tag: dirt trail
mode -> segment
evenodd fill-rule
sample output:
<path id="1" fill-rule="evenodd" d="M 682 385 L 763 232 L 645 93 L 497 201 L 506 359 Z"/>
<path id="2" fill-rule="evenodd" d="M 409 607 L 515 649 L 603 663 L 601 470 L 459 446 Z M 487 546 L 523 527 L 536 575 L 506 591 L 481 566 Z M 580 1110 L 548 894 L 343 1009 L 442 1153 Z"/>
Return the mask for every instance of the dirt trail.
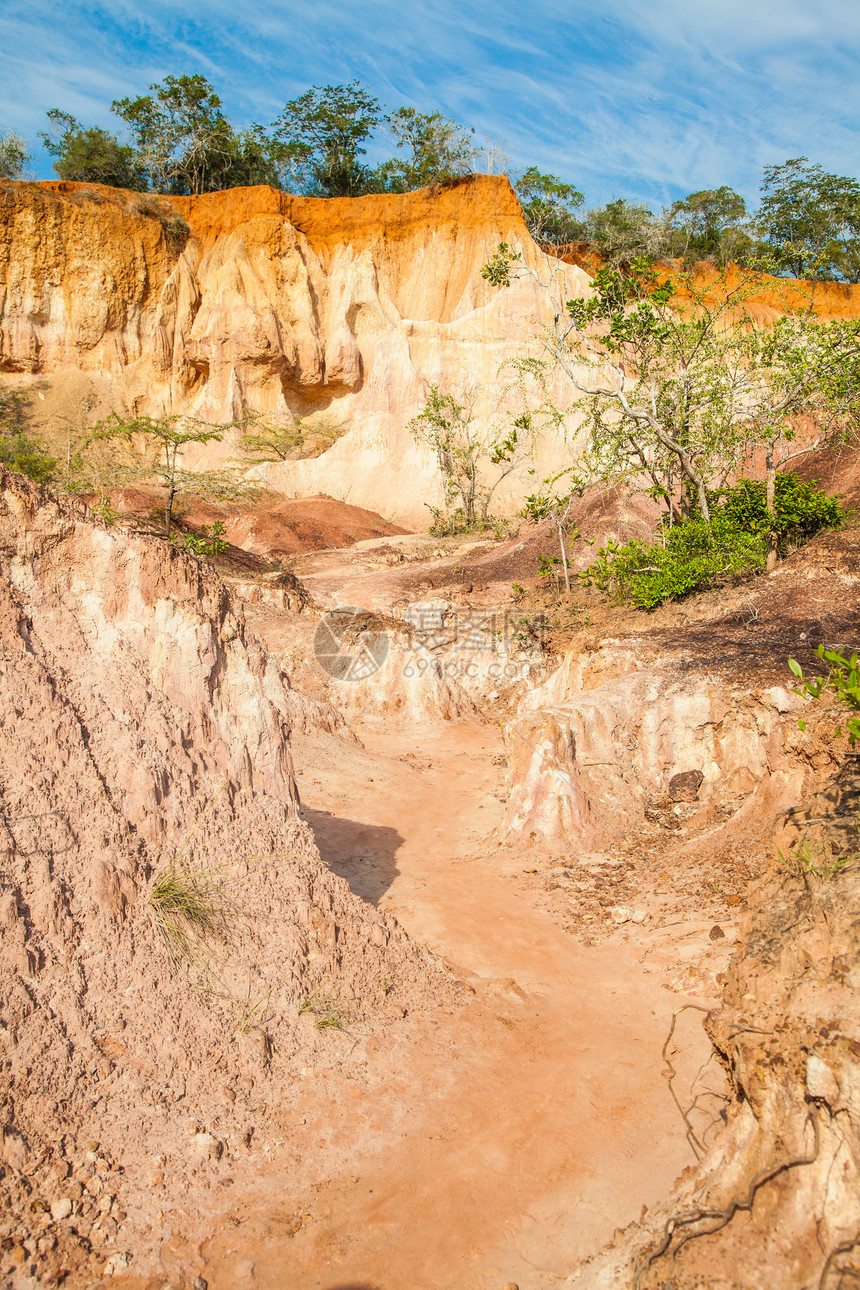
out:
<path id="1" fill-rule="evenodd" d="M 406 1058 L 383 1053 L 361 1035 L 340 1036 L 342 1059 L 325 1078 L 316 1077 L 289 1129 L 282 1157 L 260 1168 L 255 1189 L 242 1195 L 203 1247 L 204 1274 L 213 1290 L 256 1286 L 271 1290 L 499 1290 L 510 1281 L 527 1290 L 556 1286 L 572 1266 L 657 1199 L 693 1157 L 667 1090 L 661 1051 L 672 1011 L 685 1000 L 660 988 L 665 977 L 643 971 L 643 940 L 623 930 L 599 947 L 584 947 L 560 929 L 527 887 L 528 853 L 513 855 L 483 841 L 501 817 L 502 751 L 499 731 L 491 725 L 463 723 L 398 733 L 360 731 L 365 748 L 321 737 L 296 749 L 303 799 L 324 858 L 360 895 L 386 909 L 476 991 L 474 1000 L 459 1012 L 438 1014 Z M 680 1064 L 688 1084 L 709 1050 L 695 1012 L 683 1020 Z M 366 1061 L 376 1087 L 369 1101 L 349 1085 L 349 1060 Z"/>

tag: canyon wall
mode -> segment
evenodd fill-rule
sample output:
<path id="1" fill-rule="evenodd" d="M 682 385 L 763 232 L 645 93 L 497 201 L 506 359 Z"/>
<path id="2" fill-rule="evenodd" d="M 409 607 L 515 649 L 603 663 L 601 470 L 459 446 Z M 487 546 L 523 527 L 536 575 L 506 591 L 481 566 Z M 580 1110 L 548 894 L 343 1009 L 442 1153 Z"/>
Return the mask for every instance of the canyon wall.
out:
<path id="1" fill-rule="evenodd" d="M 80 1286 L 125 1267 L 132 1249 L 136 1268 L 164 1242 L 158 1212 L 180 1204 L 210 1215 L 218 1204 L 221 1160 L 234 1169 L 252 1142 L 267 1153 L 301 1075 L 331 1063 L 312 1008 L 323 991 L 367 1025 L 361 1036 L 388 1032 L 427 1000 L 434 1009 L 461 996 L 451 978 L 388 917 L 360 899 L 322 863 L 296 789 L 291 744 L 295 731 L 316 727 L 330 740 L 345 727 L 333 709 L 302 696 L 246 626 L 242 611 L 211 567 L 156 537 L 127 535 L 89 520 L 80 506 L 56 500 L 23 477 L 0 469 L 0 1057 L 0 1245 L 5 1253 L 26 1233 L 39 1233 L 40 1285 L 57 1285 L 76 1267 Z"/>
<path id="2" fill-rule="evenodd" d="M 540 350 L 540 326 L 549 321 L 549 300 L 536 281 L 526 276 L 502 292 L 482 280 L 480 269 L 504 240 L 546 281 L 555 272 L 563 294 L 587 294 L 589 278 L 582 269 L 551 260 L 531 240 L 512 189 L 505 177 L 477 176 L 451 186 L 405 194 L 329 200 L 294 197 L 263 186 L 194 197 L 164 199 L 68 182 L 7 183 L 0 187 L 0 370 L 39 392 L 39 413 L 83 423 L 112 409 L 157 415 L 181 411 L 221 423 L 252 410 L 281 425 L 298 416 L 342 432 L 332 448 L 316 458 L 260 468 L 266 483 L 288 496 L 324 492 L 412 526 L 427 526 L 430 506 L 442 502 L 436 461 L 407 428 L 433 382 L 459 396 L 474 398 L 474 415 L 484 431 L 499 420 L 512 374 L 500 368 L 506 359 Z M 534 483 L 524 469 L 506 479 L 495 499 L 495 510 L 511 512 Z M 235 455 L 234 440 L 196 450 L 190 467 L 214 467 Z M 536 464 L 539 475 L 556 467 L 569 449 L 560 436 L 542 444 Z M 553 393 L 563 405 L 571 400 L 563 384 Z"/>

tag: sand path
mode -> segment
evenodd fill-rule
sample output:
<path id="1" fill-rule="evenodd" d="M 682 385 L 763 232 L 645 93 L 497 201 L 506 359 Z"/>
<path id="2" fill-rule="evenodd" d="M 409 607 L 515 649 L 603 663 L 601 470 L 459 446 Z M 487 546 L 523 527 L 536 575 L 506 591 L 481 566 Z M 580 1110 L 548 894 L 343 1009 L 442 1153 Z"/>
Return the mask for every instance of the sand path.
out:
<path id="1" fill-rule="evenodd" d="M 661 975 L 643 971 L 641 941 L 623 930 L 603 946 L 582 947 L 537 905 L 522 875 L 530 860 L 481 843 L 501 817 L 501 733 L 492 725 L 461 723 L 399 732 L 361 731 L 364 749 L 321 737 L 297 747 L 303 801 L 324 858 L 361 896 L 394 913 L 414 938 L 445 959 L 477 995 L 465 1009 L 428 1018 L 419 1043 L 396 1055 L 376 1051 L 372 1038 L 359 1048 L 371 1074 L 372 1093 L 350 1081 L 349 1060 L 308 1082 L 282 1158 L 261 1164 L 257 1190 L 242 1198 L 203 1249 L 210 1288 L 287 1290 L 500 1290 L 509 1282 L 533 1290 L 559 1285 L 574 1264 L 664 1194 L 673 1179 L 693 1158 L 667 1090 L 661 1048 L 673 1010 L 685 1000 L 664 990 Z M 697 1013 L 687 1013 L 683 1023 L 680 1061 L 690 1078 L 709 1052 Z"/>

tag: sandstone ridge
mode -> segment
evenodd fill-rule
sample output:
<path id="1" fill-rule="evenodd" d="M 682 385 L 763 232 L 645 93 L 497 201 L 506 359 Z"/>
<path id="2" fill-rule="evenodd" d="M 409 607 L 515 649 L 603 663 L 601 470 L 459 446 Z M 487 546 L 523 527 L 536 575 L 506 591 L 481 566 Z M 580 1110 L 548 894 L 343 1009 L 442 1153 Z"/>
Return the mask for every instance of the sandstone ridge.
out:
<path id="1" fill-rule="evenodd" d="M 416 445 L 407 424 L 423 404 L 429 382 L 475 399 L 475 417 L 485 427 L 496 417 L 511 375 L 499 370 L 504 360 L 533 348 L 548 305 L 539 286 L 525 278 L 503 293 L 488 286 L 479 270 L 503 240 L 546 279 L 557 265 L 533 243 L 506 177 L 477 176 L 452 185 L 403 195 L 327 200 L 295 197 L 262 187 L 171 200 L 72 183 L 5 184 L 0 191 L 0 369 L 39 389 L 44 409 L 83 421 L 103 411 L 131 409 L 153 415 L 183 411 L 223 423 L 251 410 L 281 424 L 298 415 L 344 432 L 328 452 L 312 460 L 261 468 L 267 483 L 290 496 L 321 491 L 411 525 L 427 524 L 427 505 L 441 503 L 437 466 L 429 451 Z M 501 511 L 514 509 L 529 481 L 512 477 L 496 500 Z M 561 269 L 568 293 L 587 293 L 589 279 L 581 268 Z M 226 442 L 188 461 L 208 467 L 235 454 Z M 563 445 L 549 442 L 540 449 L 538 470 L 552 469 Z"/>

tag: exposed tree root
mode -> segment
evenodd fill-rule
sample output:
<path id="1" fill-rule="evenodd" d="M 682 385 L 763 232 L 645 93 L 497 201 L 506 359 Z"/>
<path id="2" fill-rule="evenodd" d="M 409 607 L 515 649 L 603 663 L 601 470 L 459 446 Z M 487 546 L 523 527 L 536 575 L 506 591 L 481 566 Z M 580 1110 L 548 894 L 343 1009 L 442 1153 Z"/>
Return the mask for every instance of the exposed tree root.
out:
<path id="1" fill-rule="evenodd" d="M 674 1089 L 674 1083 L 677 1073 L 668 1055 L 668 1048 L 674 1034 L 678 1017 L 687 1010 L 696 1010 L 706 1014 L 711 1010 L 701 1005 L 687 1004 L 673 1012 L 670 1028 L 662 1049 L 662 1057 L 671 1073 L 668 1082 L 668 1088 L 674 1102 L 685 1124 L 687 1138 L 698 1160 L 704 1155 L 705 1149 L 695 1132 L 689 1118 L 689 1108 L 685 1111 Z"/>
<path id="2" fill-rule="evenodd" d="M 672 1252 L 673 1262 L 684 1245 L 697 1238 L 714 1234 L 726 1226 L 739 1210 L 751 1210 L 756 1194 L 761 1187 L 783 1173 L 793 1168 L 814 1163 L 818 1156 L 820 1145 L 820 1130 L 816 1116 L 813 1111 L 808 1118 L 813 1125 L 814 1137 L 814 1149 L 810 1155 L 793 1159 L 760 1171 L 751 1180 L 746 1197 L 734 1200 L 724 1209 L 700 1209 L 689 1214 L 673 1216 L 665 1223 L 663 1238 L 658 1248 L 647 1255 L 644 1262 L 635 1264 L 631 1290 L 639 1290 L 643 1277 L 657 1260 L 666 1255 L 679 1229 L 709 1219 L 717 1220 L 715 1225 L 699 1231 L 683 1232 Z M 834 1256 L 845 1250 L 836 1250 Z"/>
<path id="3" fill-rule="evenodd" d="M 826 1283 L 831 1271 L 834 1267 L 836 1260 L 842 1255 L 848 1253 L 860 1244 L 860 1233 L 853 1238 L 837 1246 L 829 1253 L 820 1277 L 817 1290 L 826 1290 Z M 853 1276 L 860 1286 L 860 1269 L 848 1268 L 838 1269 L 841 1278 L 847 1273 Z M 839 1286 L 843 1284 L 842 1279 Z"/>

